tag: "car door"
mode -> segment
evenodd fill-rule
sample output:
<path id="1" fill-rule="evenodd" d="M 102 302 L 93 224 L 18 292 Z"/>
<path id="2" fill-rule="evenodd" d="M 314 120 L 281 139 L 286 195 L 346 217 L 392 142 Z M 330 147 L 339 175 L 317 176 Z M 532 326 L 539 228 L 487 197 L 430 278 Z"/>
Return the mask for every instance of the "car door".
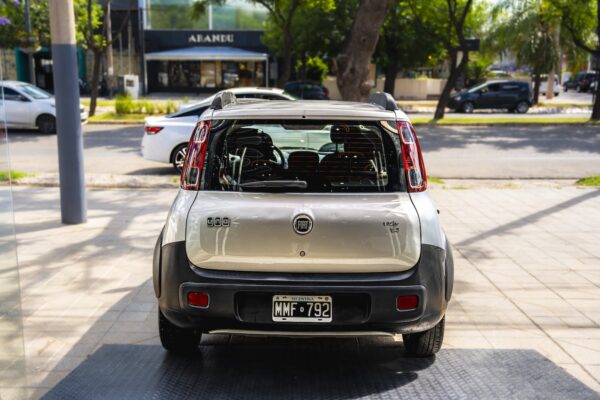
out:
<path id="1" fill-rule="evenodd" d="M 4 86 L 4 100 L 3 104 L 6 117 L 7 126 L 31 126 L 35 124 L 31 120 L 31 101 L 26 96 L 15 90 Z"/>
<path id="2" fill-rule="evenodd" d="M 500 84 L 494 83 L 488 85 L 480 90 L 480 94 L 475 103 L 476 108 L 501 108 L 497 105 L 498 101 L 498 97 L 500 90 Z"/>
<path id="3" fill-rule="evenodd" d="M 510 108 L 516 105 L 519 100 L 519 96 L 520 86 L 514 83 L 505 83 L 501 85 L 500 90 L 498 94 L 498 103 L 500 108 Z"/>

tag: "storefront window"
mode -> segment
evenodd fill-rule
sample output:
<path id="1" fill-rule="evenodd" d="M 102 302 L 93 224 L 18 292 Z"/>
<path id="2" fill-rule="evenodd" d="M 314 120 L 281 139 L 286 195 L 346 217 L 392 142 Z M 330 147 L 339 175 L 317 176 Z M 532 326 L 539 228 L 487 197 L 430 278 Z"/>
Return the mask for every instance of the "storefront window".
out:
<path id="1" fill-rule="evenodd" d="M 225 88 L 251 86 L 265 86 L 265 62 L 255 61 L 234 62 L 230 61 L 161 61 L 159 62 L 149 62 L 149 70 L 151 71 L 158 66 L 156 82 L 150 81 L 150 90 L 169 91 L 212 91 Z"/>
<path id="2" fill-rule="evenodd" d="M 254 30 L 263 29 L 267 14 L 264 8 L 244 0 L 229 0 L 227 4 L 222 6 L 211 6 L 211 11 L 197 17 L 191 12 L 193 0 L 146 0 L 147 19 L 146 24 L 146 29 L 187 29 L 202 30 L 206 29 L 223 30 Z"/>

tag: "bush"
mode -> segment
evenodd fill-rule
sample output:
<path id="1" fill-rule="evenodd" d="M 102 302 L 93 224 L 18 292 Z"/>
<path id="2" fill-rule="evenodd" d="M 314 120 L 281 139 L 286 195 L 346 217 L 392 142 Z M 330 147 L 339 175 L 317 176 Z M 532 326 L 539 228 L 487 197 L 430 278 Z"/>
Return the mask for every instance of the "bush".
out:
<path id="1" fill-rule="evenodd" d="M 115 104 L 115 110 L 116 114 L 128 114 L 132 113 L 133 104 L 133 100 L 127 95 L 119 95 L 116 97 Z"/>
<path id="2" fill-rule="evenodd" d="M 151 115 L 156 114 L 156 108 L 157 110 L 156 104 L 150 101 L 146 100 L 145 100 L 141 103 L 143 103 L 144 112 Z"/>
<path id="3" fill-rule="evenodd" d="M 326 78 L 329 71 L 327 64 L 319 57 L 311 57 L 306 60 L 306 80 L 316 81 L 321 83 Z M 296 74 L 302 81 L 302 72 L 303 66 L 301 60 L 298 60 L 296 67 Z"/>
<path id="4" fill-rule="evenodd" d="M 139 101 L 135 101 L 126 95 L 118 95 L 115 100 L 115 113 L 119 115 L 130 114 L 146 114 L 150 115 L 159 114 L 168 114 L 176 112 L 178 107 L 176 103 L 172 101 L 162 102 L 154 102 L 149 100 L 143 99 Z"/>
<path id="5" fill-rule="evenodd" d="M 173 113 L 177 111 L 177 105 L 172 101 L 167 101 L 165 108 L 166 115 L 167 114 L 169 114 Z"/>

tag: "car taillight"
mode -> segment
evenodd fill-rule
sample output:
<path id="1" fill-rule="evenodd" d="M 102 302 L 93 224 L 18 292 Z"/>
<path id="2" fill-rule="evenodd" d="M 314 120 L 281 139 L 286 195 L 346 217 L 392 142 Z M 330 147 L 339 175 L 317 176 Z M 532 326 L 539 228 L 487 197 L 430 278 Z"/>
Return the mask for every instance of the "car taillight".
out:
<path id="1" fill-rule="evenodd" d="M 401 121 L 396 124 L 402 145 L 402 157 L 404 168 L 406 175 L 407 187 L 409 192 L 420 192 L 426 190 L 427 186 L 427 181 L 425 168 L 419 142 L 414 129 L 411 124 L 405 121 Z"/>
<path id="2" fill-rule="evenodd" d="M 145 126 L 145 130 L 146 134 L 151 135 L 157 134 L 159 132 L 163 129 L 163 127 L 157 126 Z"/>
<path id="3" fill-rule="evenodd" d="M 196 126 L 190 138 L 181 177 L 181 188 L 188 190 L 198 190 L 200 186 L 201 175 L 205 160 L 207 148 L 207 139 L 210 129 L 210 121 L 201 121 Z"/>

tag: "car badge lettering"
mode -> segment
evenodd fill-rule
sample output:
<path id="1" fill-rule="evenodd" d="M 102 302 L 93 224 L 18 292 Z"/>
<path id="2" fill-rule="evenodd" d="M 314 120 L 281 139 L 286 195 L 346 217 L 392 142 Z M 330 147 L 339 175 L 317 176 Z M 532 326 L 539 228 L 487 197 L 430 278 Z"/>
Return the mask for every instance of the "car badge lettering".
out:
<path id="1" fill-rule="evenodd" d="M 208 217 L 206 221 L 207 226 L 210 227 L 229 227 L 231 224 L 231 219 L 228 217 Z"/>

